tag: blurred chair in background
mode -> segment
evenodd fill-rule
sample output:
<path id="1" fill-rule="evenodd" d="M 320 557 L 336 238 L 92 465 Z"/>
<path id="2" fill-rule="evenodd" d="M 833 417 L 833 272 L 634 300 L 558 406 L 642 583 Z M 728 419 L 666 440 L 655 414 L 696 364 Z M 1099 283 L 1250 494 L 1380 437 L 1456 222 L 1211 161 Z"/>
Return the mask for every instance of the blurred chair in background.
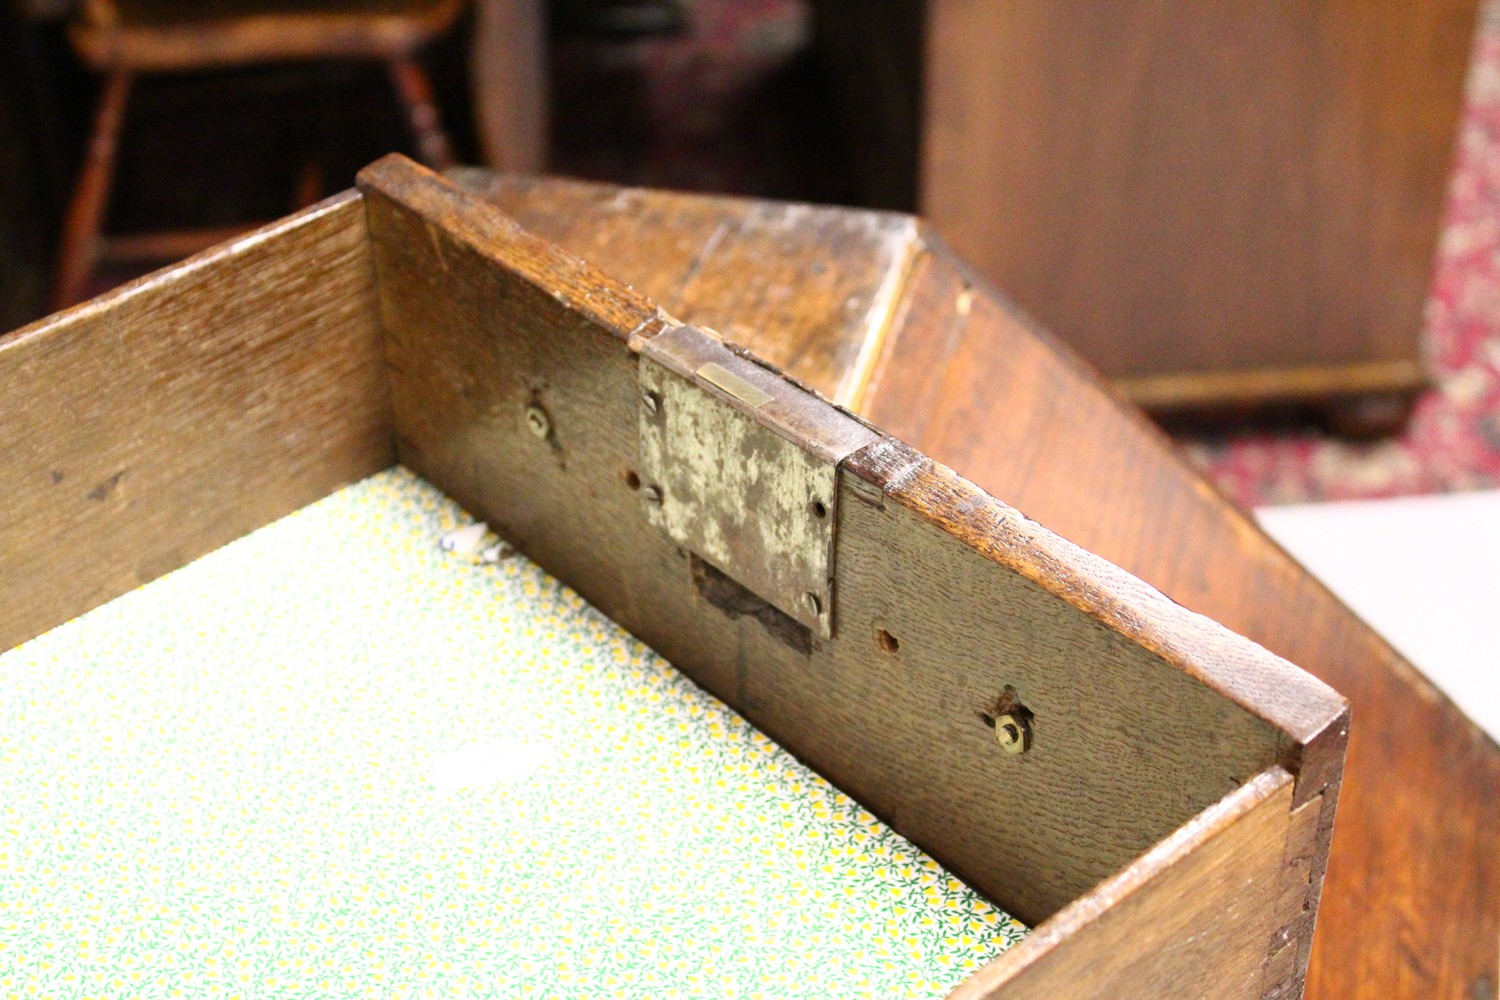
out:
<path id="1" fill-rule="evenodd" d="M 450 29 L 465 6 L 465 0 L 220 0 L 208 3 L 185 0 L 86 0 L 70 27 L 69 39 L 81 59 L 104 78 L 86 153 L 64 223 L 53 294 L 52 308 L 61 309 L 84 298 L 95 266 L 104 259 L 170 259 L 216 243 L 232 235 L 222 230 L 150 233 L 110 240 L 101 232 L 115 167 L 119 136 L 134 79 L 139 74 L 201 70 L 303 60 L 357 59 L 382 61 L 415 136 L 422 159 L 439 170 L 452 162 L 451 146 L 440 122 L 429 76 L 413 56 L 417 49 Z M 316 173 L 299 187 L 303 203 L 317 197 Z"/>

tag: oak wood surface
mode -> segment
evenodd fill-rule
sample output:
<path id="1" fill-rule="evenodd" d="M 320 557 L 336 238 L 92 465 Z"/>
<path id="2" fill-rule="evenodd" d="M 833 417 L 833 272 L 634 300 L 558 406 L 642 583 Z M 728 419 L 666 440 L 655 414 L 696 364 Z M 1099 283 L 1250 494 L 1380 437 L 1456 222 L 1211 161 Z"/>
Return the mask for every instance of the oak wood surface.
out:
<path id="1" fill-rule="evenodd" d="M 1477 0 L 1377 5 L 1350 0 L 1301 0 L 1272 4 L 1101 4 L 1078 0 L 932 0 L 927 4 L 921 209 L 956 250 L 1110 377 L 1258 371 L 1261 378 L 1238 387 L 1296 396 L 1306 384 L 1267 382 L 1273 372 L 1391 362 L 1387 377 L 1417 371 L 1420 331 L 1478 6 Z M 1179 379 L 1176 385 L 1201 398 L 1215 387 Z"/>
<path id="2" fill-rule="evenodd" d="M 1497 928 L 1500 754 L 1451 704 L 1181 462 L 1158 432 L 1114 402 L 1095 380 L 926 237 L 912 252 L 911 277 L 880 339 L 882 360 L 860 402 L 875 418 L 1060 532 L 1316 672 L 1352 696 L 1357 720 L 1309 993 L 1318 997 L 1432 996 L 1468 999 L 1494 992 Z M 232 303 L 236 293 L 278 274 L 318 324 L 297 337 L 347 337 L 342 350 L 280 358 L 283 364 L 354 364 L 364 320 L 306 286 L 306 260 L 284 272 L 256 254 L 253 239 L 224 252 L 249 261 L 235 276 L 168 273 L 0 341 L 0 407 L 12 407 L 0 428 L 8 453 L 48 456 L 28 424 L 13 417 L 24 397 L 44 408 L 36 386 L 20 397 L 9 387 L 70 370 L 83 348 L 117 350 L 98 330 L 114 330 L 107 309 L 141 317 L 179 355 L 191 338 L 180 311 L 153 297 L 153 281 L 183 281 Z M 196 554 L 163 550 L 164 529 L 147 530 L 115 515 L 116 534 L 83 532 L 83 546 L 62 543 L 76 509 L 43 515 L 45 490 L 23 481 L 4 488 L 21 503 L 7 507 L 0 538 L 7 559 L 38 522 L 77 579 L 42 583 L 55 595 L 10 599 L 37 586 L 8 583 L 5 611 L 20 607 L 29 626 L 6 621 L 5 646 Z M 302 500 L 264 485 L 276 475 L 262 469 L 251 484 L 231 478 L 213 499 L 243 518 L 237 525 L 203 528 L 213 514 L 205 509 L 173 510 L 166 520 L 203 530 L 201 551 L 339 485 L 339 477 L 307 465 Z M 351 390 L 339 420 L 370 421 L 371 436 L 327 444 L 324 460 L 370 447 L 368 469 L 377 468 L 376 393 Z M 175 433 L 196 434 L 203 413 L 219 420 L 195 447 L 249 432 L 201 399 L 172 424 Z M 101 454 L 132 446 L 102 407 L 81 406 L 88 429 L 103 425 Z M 328 290 L 360 289 L 348 247 L 335 241 L 320 266 L 342 259 Z M 294 465 L 317 457 L 273 436 L 243 454 L 274 454 Z M 753 614 L 737 619 L 741 646 L 771 641 Z M 233 307 L 232 336 L 248 337 L 251 353 L 276 347 L 255 337 Z M 117 471 L 110 461 L 83 477 L 92 493 Z M 216 465 L 183 469 L 190 476 L 220 474 Z M 93 341 L 68 340 L 75 328 L 94 330 Z M 66 405 L 79 394 L 64 391 L 45 405 Z M 741 265 L 746 282 L 756 280 L 753 257 Z M 44 330 L 49 343 L 17 351 Z M 719 681 L 729 691 L 738 673 L 731 667 Z M 940 411 L 957 407 L 969 414 L 949 421 Z M 108 362 L 92 367 L 96 373 L 131 367 Z M 120 572 L 108 564 L 132 561 L 138 569 Z M 1325 809 L 1313 832 L 1326 837 Z M 551 446 L 536 455 L 565 461 Z M 255 407 L 249 425 L 269 415 Z"/>
<path id="3" fill-rule="evenodd" d="M 243 238 L 0 338 L 0 565 L 0 649 L 8 648 L 389 464 L 393 460 L 364 211 L 357 197 L 346 193 Z"/>
<path id="4" fill-rule="evenodd" d="M 1180 601 L 1313 672 L 1349 698 L 1354 720 L 1307 994 L 1314 998 L 1439 997 L 1465 1000 L 1495 992 L 1500 912 L 1500 750 L 1424 677 L 1187 465 L 1161 431 L 1121 404 L 1061 346 L 1013 309 L 927 235 L 932 251 L 921 258 L 861 412 L 1078 544 L 1116 563 Z"/>
<path id="5" fill-rule="evenodd" d="M 647 523 L 631 473 L 637 469 L 638 347 L 670 322 L 646 300 L 520 230 L 480 201 L 396 157 L 362 173 L 386 327 L 399 457 L 759 726 L 992 898 L 1034 922 L 1044 919 L 1278 761 L 1316 781 L 1336 781 L 1344 702 L 1285 663 L 1161 597 L 893 441 L 849 458 L 840 486 L 835 636 L 792 644 L 763 617 L 712 599 L 688 554 Z M 1036 742 L 1023 757 L 1002 753 L 982 716 L 1009 684 L 1036 716 Z M 1135 982 L 1105 976 L 1123 996 L 1159 996 L 1149 975 Z M 1274 952 L 1269 925 L 1246 932 L 1262 962 Z M 547 434 L 539 438 L 525 426 L 528 406 L 547 413 Z M 1281 899 L 1285 834 L 1269 846 Z M 1289 826 L 1290 789 L 1280 815 Z"/>
<path id="6" fill-rule="evenodd" d="M 21 440 L 47 444 L 6 468 L 28 489 L 62 457 L 89 474 L 120 464 L 83 499 L 2 525 L 7 568 L 41 562 L 70 585 L 44 608 L 44 627 L 387 463 L 392 424 L 381 385 L 363 221 L 374 231 L 399 451 L 565 578 L 771 732 L 866 799 L 990 895 L 1037 920 L 1066 904 L 1182 825 L 1222 811 L 1221 797 L 1276 761 L 1295 772 L 1304 810 L 1336 789 L 1342 702 L 1286 664 L 1174 605 L 892 441 L 861 454 L 845 476 L 840 587 L 849 626 L 831 642 L 793 646 L 761 616 L 713 599 L 688 556 L 646 528 L 632 485 L 636 348 L 671 321 L 648 301 L 540 242 L 420 169 L 393 159 L 367 173 L 368 205 L 346 197 L 0 342 L 0 378 L 20 386 Z M 980 716 L 1009 682 L 1036 712 L 1037 744 L 1020 759 L 1002 754 Z M 1304 943 L 1309 927 L 1289 925 L 1253 946 L 1266 961 Z M 1157 996 L 1166 980 L 1133 972 L 1109 978 L 1118 996 Z M 1310 902 L 1308 878 L 1281 866 L 1279 899 L 1299 912 Z M 925 612 L 894 581 L 946 579 Z M 1239 914 L 1220 914 L 1215 930 L 1241 942 L 1263 936 Z M 551 431 L 540 440 L 523 424 L 528 404 L 551 412 Z M 1182 859 L 1163 856 L 1131 877 L 1155 885 Z M 39 527 L 54 551 L 41 560 L 17 543 Z M 143 411 L 143 424 L 108 422 L 132 402 Z M 72 541 L 103 563 L 78 572 Z M 1156 935 L 1163 954 L 1187 954 L 1172 933 Z M 1094 913 L 1115 902 L 1107 891 L 1079 904 Z M 1280 835 L 1273 856 L 1291 858 L 1290 835 Z M 904 640 L 888 649 L 876 624 Z"/>
<path id="7" fill-rule="evenodd" d="M 915 252 L 916 222 L 897 213 L 846 210 L 730 197 L 698 196 L 555 179 L 516 178 L 473 169 L 449 172 L 455 182 L 495 203 L 529 231 L 564 248 L 654 300 L 683 322 L 713 329 L 842 403 L 856 399 L 870 373 L 882 331 L 888 326 Z"/>
<path id="8" fill-rule="evenodd" d="M 908 252 L 907 277 L 892 314 L 870 324 L 832 322 L 821 296 L 787 298 L 781 316 L 804 313 L 806 324 L 765 317 L 754 350 L 833 396 L 840 373 L 807 364 L 800 342 L 826 323 L 824 336 L 879 345 L 868 383 L 835 397 L 1066 537 L 1316 674 L 1351 699 L 1355 721 L 1308 995 L 1323 1000 L 1416 996 L 1467 1000 L 1496 993 L 1500 902 L 1500 751 L 1456 707 L 1180 458 L 1168 439 L 1117 398 L 1064 347 L 1019 312 L 924 229 Z M 614 189 L 576 189 L 571 182 L 523 181 L 478 173 L 458 178 L 586 257 L 618 269 L 678 316 L 683 262 L 722 221 L 694 197 L 650 192 L 656 219 L 673 221 L 694 234 L 683 250 L 648 226 L 632 244 L 608 235 L 631 227 L 610 210 Z M 830 248 L 810 248 L 800 261 L 762 241 L 758 254 L 740 257 L 738 280 L 746 286 L 820 262 L 872 285 L 879 270 L 852 245 L 824 258 Z M 1319 820 L 1326 840 L 1330 809 Z"/>
<path id="9" fill-rule="evenodd" d="M 950 993 L 949 1000 L 1055 1000 L 1113 1000 L 1122 996 L 1243 998 L 1257 1000 L 1263 995 L 1264 944 L 1284 915 L 1282 866 L 1292 789 L 1289 775 L 1275 767 L 1248 782 L 1084 900 L 1075 903 Z"/>

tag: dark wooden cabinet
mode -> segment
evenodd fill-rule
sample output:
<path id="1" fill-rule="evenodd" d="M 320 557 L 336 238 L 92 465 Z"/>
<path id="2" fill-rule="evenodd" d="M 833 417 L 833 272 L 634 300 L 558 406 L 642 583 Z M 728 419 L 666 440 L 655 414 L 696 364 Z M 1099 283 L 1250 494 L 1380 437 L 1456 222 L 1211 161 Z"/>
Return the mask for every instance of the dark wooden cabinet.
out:
<path id="1" fill-rule="evenodd" d="M 821 0 L 816 23 L 837 87 L 866 200 L 889 205 L 909 195 L 962 257 L 1111 378 L 1126 396 L 1153 409 L 1409 393 L 1423 384 L 1419 339 L 1475 24 L 1476 0 L 1441 0 L 1420 4 L 1301 0 L 1272 3 L 1111 3 L 1094 0 L 943 0 L 896 4 L 881 18 L 864 18 L 844 0 Z"/>

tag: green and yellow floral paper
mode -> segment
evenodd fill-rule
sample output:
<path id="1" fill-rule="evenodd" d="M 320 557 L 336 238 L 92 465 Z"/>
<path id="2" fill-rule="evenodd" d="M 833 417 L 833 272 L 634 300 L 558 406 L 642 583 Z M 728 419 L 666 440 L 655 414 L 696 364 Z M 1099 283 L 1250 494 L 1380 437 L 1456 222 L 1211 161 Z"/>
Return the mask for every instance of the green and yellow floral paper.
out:
<path id="1" fill-rule="evenodd" d="M 468 520 L 453 503 L 409 472 L 395 468 L 342 491 L 0 657 L 0 997 L 729 997 L 938 996 L 1025 933 L 1020 927 L 555 580 L 521 558 L 486 565 L 438 549 L 438 537 Z"/>

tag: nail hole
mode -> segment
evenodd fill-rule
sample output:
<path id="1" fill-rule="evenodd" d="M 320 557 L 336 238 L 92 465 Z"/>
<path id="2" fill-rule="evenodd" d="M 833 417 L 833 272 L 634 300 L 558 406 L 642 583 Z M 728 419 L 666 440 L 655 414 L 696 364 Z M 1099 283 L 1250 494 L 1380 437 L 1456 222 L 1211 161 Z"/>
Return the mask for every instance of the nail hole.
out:
<path id="1" fill-rule="evenodd" d="M 897 638 L 891 633 L 884 629 L 879 629 L 876 634 L 877 644 L 886 652 L 890 654 L 894 654 L 898 652 L 900 643 Z"/>
<path id="2" fill-rule="evenodd" d="M 624 477 L 625 481 L 629 489 L 633 491 L 638 491 L 641 485 L 641 481 L 637 473 L 633 470 L 626 470 Z"/>
<path id="3" fill-rule="evenodd" d="M 811 510 L 815 517 L 822 519 L 826 517 L 828 512 L 825 504 L 820 500 L 814 500 L 811 504 Z"/>

